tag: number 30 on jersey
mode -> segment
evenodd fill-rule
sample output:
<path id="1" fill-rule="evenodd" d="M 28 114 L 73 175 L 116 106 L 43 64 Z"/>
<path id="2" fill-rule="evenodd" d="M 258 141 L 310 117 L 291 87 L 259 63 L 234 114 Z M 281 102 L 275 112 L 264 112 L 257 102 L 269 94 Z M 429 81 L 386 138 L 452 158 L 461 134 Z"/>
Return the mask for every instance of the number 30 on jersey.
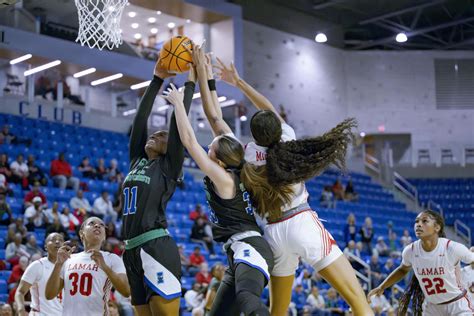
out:
<path id="1" fill-rule="evenodd" d="M 127 187 L 123 189 L 124 202 L 123 209 L 123 216 L 135 214 L 136 212 L 137 192 L 137 186 L 133 186 L 135 187 Z"/>

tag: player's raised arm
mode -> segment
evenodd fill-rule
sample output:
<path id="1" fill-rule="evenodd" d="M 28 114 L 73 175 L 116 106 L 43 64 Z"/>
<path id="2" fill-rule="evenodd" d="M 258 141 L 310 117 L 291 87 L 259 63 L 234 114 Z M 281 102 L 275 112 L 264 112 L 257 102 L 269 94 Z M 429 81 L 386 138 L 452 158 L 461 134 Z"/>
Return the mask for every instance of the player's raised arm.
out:
<path id="1" fill-rule="evenodd" d="M 254 105 L 257 109 L 271 111 L 275 113 L 282 123 L 285 123 L 271 102 L 265 97 L 239 76 L 238 72 L 233 63 L 233 61 L 228 68 L 218 57 L 217 59 L 218 63 L 215 67 L 220 71 L 219 75 L 222 80 L 231 85 L 240 89 L 245 95 Z"/>
<path id="2" fill-rule="evenodd" d="M 378 296 L 382 295 L 387 288 L 389 288 L 400 281 L 408 274 L 411 269 L 411 267 L 401 264 L 398 268 L 393 271 L 379 286 L 373 289 L 368 293 L 367 298 L 370 304 L 371 301 L 371 297 L 375 295 Z"/>
<path id="3" fill-rule="evenodd" d="M 133 122 L 131 135 L 130 138 L 130 148 L 129 152 L 131 165 L 137 158 L 146 157 L 145 146 L 147 139 L 147 126 L 148 118 L 152 110 L 153 104 L 161 86 L 162 86 L 164 79 L 175 75 L 168 72 L 161 63 L 160 59 L 157 60 L 154 71 L 154 76 L 150 84 L 147 88 L 142 98 Z"/>
<path id="4" fill-rule="evenodd" d="M 176 112 L 173 112 L 170 121 L 167 150 L 166 155 L 166 174 L 173 179 L 177 180 L 180 176 L 184 159 L 184 149 L 180 138 L 176 121 Z M 196 76 L 191 67 L 187 82 L 185 83 L 184 94 L 181 95 L 186 117 L 189 112 L 191 105 L 195 87 Z"/>
<path id="5" fill-rule="evenodd" d="M 57 257 L 53 270 L 47 282 L 45 293 L 46 299 L 51 300 L 53 299 L 60 293 L 64 286 L 64 281 L 61 277 L 62 268 L 67 259 L 69 259 L 75 248 L 68 245 L 64 245 L 58 250 Z"/>
<path id="6" fill-rule="evenodd" d="M 215 81 L 213 77 L 210 54 L 205 55 L 202 47 L 195 45 L 192 53 L 193 55 L 193 60 L 197 71 L 199 84 L 200 88 L 201 98 L 203 102 L 203 109 L 212 129 L 214 137 L 220 135 L 228 133 L 232 133 L 232 131 L 228 125 L 223 119 L 222 111 L 219 103 L 215 86 Z"/>
<path id="7" fill-rule="evenodd" d="M 232 185 L 233 179 L 227 174 L 226 170 L 210 159 L 207 154 L 198 142 L 187 116 L 187 112 L 182 101 L 182 94 L 172 84 L 172 86 L 167 96 L 164 97 L 175 106 L 175 110 L 177 126 L 182 143 L 186 148 L 199 167 L 218 187 L 228 184 Z"/>

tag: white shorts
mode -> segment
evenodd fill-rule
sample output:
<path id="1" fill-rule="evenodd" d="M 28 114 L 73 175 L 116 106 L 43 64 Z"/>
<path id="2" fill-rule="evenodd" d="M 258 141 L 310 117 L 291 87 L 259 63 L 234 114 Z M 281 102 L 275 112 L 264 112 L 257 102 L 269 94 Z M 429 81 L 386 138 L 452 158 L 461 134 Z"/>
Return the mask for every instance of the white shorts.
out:
<path id="1" fill-rule="evenodd" d="M 326 230 L 314 211 L 310 210 L 306 210 L 296 214 L 288 219 L 278 222 L 266 225 L 264 231 L 264 237 L 270 245 L 274 255 L 275 265 L 271 275 L 280 277 L 293 275 L 298 267 L 299 257 L 312 266 L 318 272 L 332 263 L 343 254 L 337 245 L 330 233 Z"/>
<path id="2" fill-rule="evenodd" d="M 460 316 L 470 316 L 474 315 L 474 306 L 470 299 L 468 294 L 462 298 L 452 303 L 444 305 L 438 305 L 425 301 L 423 305 L 423 316 L 449 316 L 453 315 Z"/>

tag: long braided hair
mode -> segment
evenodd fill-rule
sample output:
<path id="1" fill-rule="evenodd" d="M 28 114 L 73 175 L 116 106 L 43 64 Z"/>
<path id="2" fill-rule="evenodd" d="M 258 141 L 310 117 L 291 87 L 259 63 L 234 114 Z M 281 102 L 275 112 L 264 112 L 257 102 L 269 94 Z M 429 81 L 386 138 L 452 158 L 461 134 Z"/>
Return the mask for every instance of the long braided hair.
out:
<path id="1" fill-rule="evenodd" d="M 282 134 L 281 121 L 273 111 L 259 111 L 251 118 L 251 132 L 258 145 L 268 147 L 265 166 L 257 166 L 246 163 L 241 174 L 241 180 L 251 195 L 253 201 L 257 208 L 257 213 L 262 216 L 266 216 L 271 220 L 281 217 L 281 209 L 283 205 L 290 203 L 293 193 L 292 185 L 309 179 L 319 174 L 333 164 L 342 169 L 345 167 L 345 157 L 349 143 L 352 138 L 351 129 L 357 125 L 355 119 L 347 119 L 323 135 L 306 139 L 284 142 L 280 141 Z"/>
<path id="2" fill-rule="evenodd" d="M 409 284 L 399 301 L 398 316 L 405 316 L 409 307 L 411 301 L 412 305 L 413 316 L 422 316 L 422 307 L 424 300 L 424 294 L 421 288 L 418 280 L 414 274 L 413 275 Z M 445 223 L 443 217 L 438 213 L 431 210 L 426 210 L 420 214 L 426 214 L 432 218 L 440 227 L 438 234 L 439 237 L 445 237 L 444 226 L 445 228 Z"/>

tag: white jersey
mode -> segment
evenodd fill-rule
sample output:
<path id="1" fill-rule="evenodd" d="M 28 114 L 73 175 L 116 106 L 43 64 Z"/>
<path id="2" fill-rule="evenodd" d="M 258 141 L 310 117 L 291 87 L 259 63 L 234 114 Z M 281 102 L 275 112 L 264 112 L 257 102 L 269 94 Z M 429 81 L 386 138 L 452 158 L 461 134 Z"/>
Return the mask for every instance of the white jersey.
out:
<path id="1" fill-rule="evenodd" d="M 465 287 L 474 299 L 474 270 L 470 265 L 467 266 L 461 269 L 461 278 L 463 283 L 464 289 Z"/>
<path id="2" fill-rule="evenodd" d="M 103 270 L 101 270 L 95 262 L 91 258 L 91 253 L 82 252 L 73 255 L 65 262 L 61 271 L 61 277 L 64 281 L 64 289 L 63 302 L 64 306 L 63 315 L 67 316 L 80 315 L 86 316 L 99 315 L 108 315 L 108 302 L 112 286 L 111 282 Z M 115 254 L 101 251 L 105 262 L 115 273 L 121 274 L 125 274 L 126 272 L 122 259 Z"/>
<path id="3" fill-rule="evenodd" d="M 267 147 L 260 146 L 252 142 L 247 144 L 245 151 L 245 160 L 250 163 L 258 166 L 266 164 L 266 157 Z M 290 203 L 282 207 L 282 211 L 284 211 L 297 207 L 303 203 L 307 203 L 308 195 L 304 182 L 300 182 L 291 186 L 293 191 L 293 195 Z M 294 140 L 296 140 L 296 135 L 294 129 L 284 122 L 282 125 L 282 132 L 281 141 L 284 142 Z"/>
<path id="4" fill-rule="evenodd" d="M 438 238 L 438 244 L 434 250 L 430 252 L 423 250 L 420 240 L 415 241 L 403 249 L 402 264 L 406 266 L 411 266 L 425 295 L 425 300 L 429 303 L 438 304 L 447 302 L 461 295 L 463 291 L 462 284 L 460 278 L 460 262 L 469 263 L 474 262 L 474 253 L 471 252 L 463 245 L 445 238 Z"/>
<path id="5" fill-rule="evenodd" d="M 61 298 L 59 297 L 52 300 L 46 300 L 45 293 L 46 285 L 49 278 L 54 267 L 54 264 L 46 257 L 35 261 L 30 264 L 25 271 L 21 279 L 31 285 L 30 291 L 31 297 L 31 310 L 30 315 L 58 316 L 62 315 L 63 308 Z"/>

